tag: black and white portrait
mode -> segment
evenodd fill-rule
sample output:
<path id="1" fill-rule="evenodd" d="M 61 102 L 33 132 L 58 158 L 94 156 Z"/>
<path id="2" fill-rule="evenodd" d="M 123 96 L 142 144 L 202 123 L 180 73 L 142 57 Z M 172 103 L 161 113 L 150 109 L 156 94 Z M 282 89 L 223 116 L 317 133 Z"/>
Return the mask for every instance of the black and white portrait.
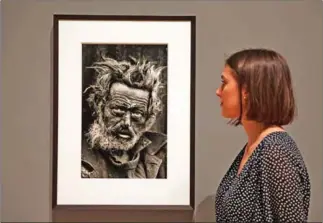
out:
<path id="1" fill-rule="evenodd" d="M 83 76 L 82 83 L 82 117 L 82 143 L 81 178 L 167 178 L 167 45 L 138 45 L 116 44 L 82 44 L 82 72 Z"/>

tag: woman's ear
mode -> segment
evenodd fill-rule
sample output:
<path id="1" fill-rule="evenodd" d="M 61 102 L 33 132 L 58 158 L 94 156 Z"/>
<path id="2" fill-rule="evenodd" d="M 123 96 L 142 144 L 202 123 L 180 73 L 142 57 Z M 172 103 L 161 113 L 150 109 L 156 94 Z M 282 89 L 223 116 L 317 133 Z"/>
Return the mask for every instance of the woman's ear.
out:
<path id="1" fill-rule="evenodd" d="M 242 91 L 242 100 L 244 100 L 244 101 L 248 98 L 248 94 L 246 89 L 247 88 L 243 87 L 241 93 Z"/>
<path id="2" fill-rule="evenodd" d="M 242 88 L 241 95 L 241 100 L 243 101 L 241 101 L 243 109 L 242 116 L 243 119 L 246 119 L 246 115 L 248 108 L 246 107 L 248 107 L 247 103 L 248 99 L 248 94 L 246 88 Z"/>

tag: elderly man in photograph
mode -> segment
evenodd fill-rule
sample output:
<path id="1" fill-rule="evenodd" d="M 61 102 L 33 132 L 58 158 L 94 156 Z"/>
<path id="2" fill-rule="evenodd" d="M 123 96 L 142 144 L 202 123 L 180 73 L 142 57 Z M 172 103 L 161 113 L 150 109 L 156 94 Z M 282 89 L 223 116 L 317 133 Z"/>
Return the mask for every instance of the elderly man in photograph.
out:
<path id="1" fill-rule="evenodd" d="M 143 59 L 137 60 L 131 57 L 131 61 L 122 61 L 120 62 L 110 58 L 104 58 L 104 60 L 96 63 L 89 68 L 95 69 L 97 75 L 95 83 L 86 89 L 85 92 L 90 91 L 89 96 L 87 100 L 95 118 L 85 135 L 82 147 L 82 159 L 81 174 L 82 178 L 167 178 L 167 147 L 165 134 L 153 131 L 149 131 L 154 124 L 158 116 L 162 110 L 162 103 L 159 92 L 163 87 L 161 76 L 164 66 L 156 66 L 156 64 Z"/>

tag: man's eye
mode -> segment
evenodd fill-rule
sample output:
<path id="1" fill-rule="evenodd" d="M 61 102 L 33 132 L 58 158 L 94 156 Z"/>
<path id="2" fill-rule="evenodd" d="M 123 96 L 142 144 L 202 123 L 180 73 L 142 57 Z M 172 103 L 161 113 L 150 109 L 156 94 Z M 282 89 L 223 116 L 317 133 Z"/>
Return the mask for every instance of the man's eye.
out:
<path id="1" fill-rule="evenodd" d="M 140 113 L 132 113 L 132 117 L 137 118 L 141 118 L 142 116 L 142 114 Z"/>
<path id="2" fill-rule="evenodd" d="M 125 113 L 123 110 L 116 108 L 111 110 L 116 114 L 121 115 Z"/>

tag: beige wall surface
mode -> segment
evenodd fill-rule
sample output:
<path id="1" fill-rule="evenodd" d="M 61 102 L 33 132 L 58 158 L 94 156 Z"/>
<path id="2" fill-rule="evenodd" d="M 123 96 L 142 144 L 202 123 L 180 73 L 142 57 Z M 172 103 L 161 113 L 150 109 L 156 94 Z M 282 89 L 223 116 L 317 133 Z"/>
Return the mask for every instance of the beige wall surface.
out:
<path id="1" fill-rule="evenodd" d="M 299 115 L 295 123 L 287 128 L 298 144 L 304 157 L 311 178 L 312 192 L 309 221 L 322 221 L 322 113 L 322 63 L 323 59 L 322 48 L 322 1 L 185 1 L 181 0 L 175 1 L 125 1 L 79 1 L 43 0 L 33 1 L 3 0 L 1 8 L 1 45 L 2 49 L 1 60 L 1 110 L 2 116 L 1 163 L 2 176 L 1 213 L 2 221 L 51 221 L 51 85 L 52 63 L 51 39 L 54 13 L 90 14 L 165 15 L 197 15 L 196 58 L 196 196 L 196 221 L 214 221 L 214 213 L 213 196 L 221 179 L 235 156 L 247 140 L 242 129 L 228 126 L 220 114 L 219 102 L 215 94 L 216 87 L 220 85 L 220 74 L 225 56 L 239 49 L 250 47 L 267 47 L 277 50 L 286 57 L 292 70 Z"/>

